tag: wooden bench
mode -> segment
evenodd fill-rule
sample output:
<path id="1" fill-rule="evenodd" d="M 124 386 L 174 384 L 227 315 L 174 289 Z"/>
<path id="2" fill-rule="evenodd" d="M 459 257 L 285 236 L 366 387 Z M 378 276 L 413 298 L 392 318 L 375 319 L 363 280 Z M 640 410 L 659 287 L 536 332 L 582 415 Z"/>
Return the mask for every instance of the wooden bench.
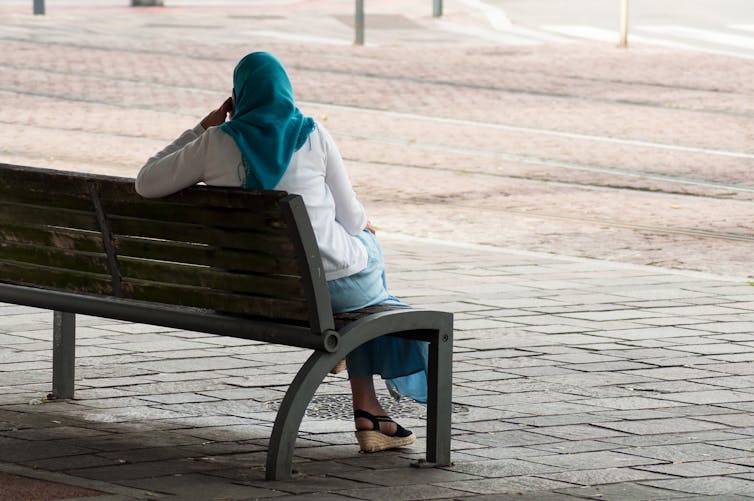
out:
<path id="1" fill-rule="evenodd" d="M 430 345 L 426 464 L 450 465 L 452 314 L 414 309 L 370 309 L 334 318 L 316 240 L 301 196 L 277 192 L 196 186 L 162 199 L 146 200 L 136 194 L 131 179 L 0 164 L 0 301 L 53 310 L 53 398 L 74 398 L 75 313 L 313 349 L 312 353 L 291 382 L 277 414 L 269 445 L 266 466 L 267 479 L 290 479 L 295 440 L 307 406 L 329 370 L 355 348 L 374 337 L 390 334 L 429 341 Z"/>

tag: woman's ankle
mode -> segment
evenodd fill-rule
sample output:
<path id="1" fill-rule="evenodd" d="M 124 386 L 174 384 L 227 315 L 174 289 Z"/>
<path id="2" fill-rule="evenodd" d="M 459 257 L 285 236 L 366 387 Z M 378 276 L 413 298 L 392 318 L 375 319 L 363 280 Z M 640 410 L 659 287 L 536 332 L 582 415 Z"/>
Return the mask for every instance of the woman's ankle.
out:
<path id="1" fill-rule="evenodd" d="M 397 424 L 388 417 L 386 411 L 379 406 L 374 412 L 364 409 L 355 409 L 354 414 L 354 422 L 357 431 L 378 431 L 386 435 L 391 436 L 395 434 L 398 428 Z"/>

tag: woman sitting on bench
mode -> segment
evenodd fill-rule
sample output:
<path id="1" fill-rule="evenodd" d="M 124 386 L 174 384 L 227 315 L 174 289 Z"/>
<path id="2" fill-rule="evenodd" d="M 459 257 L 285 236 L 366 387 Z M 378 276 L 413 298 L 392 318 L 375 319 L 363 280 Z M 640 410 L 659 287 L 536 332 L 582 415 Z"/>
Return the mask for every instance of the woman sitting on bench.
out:
<path id="1" fill-rule="evenodd" d="M 309 117 L 304 117 L 295 104 L 291 83 L 281 63 L 269 53 L 257 52 L 245 56 L 236 66 L 233 76 L 233 94 L 192 129 L 186 131 L 168 146 L 147 161 L 136 179 L 136 191 L 143 196 L 151 198 L 166 196 L 200 182 L 210 185 L 287 191 L 303 197 L 322 257 L 334 313 L 347 312 L 378 304 L 402 305 L 400 301 L 387 292 L 382 252 L 365 212 L 354 192 L 337 146 L 325 128 Z M 427 387 L 426 374 L 427 346 L 424 342 L 383 335 L 363 345 L 348 355 L 346 361 L 352 393 L 356 434 L 361 450 L 371 452 L 405 446 L 415 441 L 415 435 L 390 419 L 376 397 L 373 376 L 378 373 L 386 382 L 391 393 L 426 402 Z"/>

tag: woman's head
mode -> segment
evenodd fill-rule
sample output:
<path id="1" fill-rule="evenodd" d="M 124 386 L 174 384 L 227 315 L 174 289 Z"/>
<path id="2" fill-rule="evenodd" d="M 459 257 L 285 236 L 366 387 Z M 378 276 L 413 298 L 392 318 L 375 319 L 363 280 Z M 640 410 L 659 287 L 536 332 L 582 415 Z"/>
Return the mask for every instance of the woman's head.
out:
<path id="1" fill-rule="evenodd" d="M 314 126 L 314 120 L 303 115 L 296 106 L 292 87 L 286 71 L 278 59 L 269 53 L 257 52 L 247 55 L 238 62 L 233 74 L 233 89 L 234 107 L 232 117 L 220 127 L 233 138 L 241 153 L 244 167 L 243 187 L 248 188 L 272 189 L 277 185 L 288 167 L 292 156 L 306 141 Z"/>
<path id="2" fill-rule="evenodd" d="M 281 113 L 288 113 L 295 108 L 294 94 L 289 78 L 281 62 L 274 55 L 264 52 L 254 52 L 242 58 L 234 69 L 233 78 L 234 115 L 241 115 L 255 109 L 275 103 Z"/>

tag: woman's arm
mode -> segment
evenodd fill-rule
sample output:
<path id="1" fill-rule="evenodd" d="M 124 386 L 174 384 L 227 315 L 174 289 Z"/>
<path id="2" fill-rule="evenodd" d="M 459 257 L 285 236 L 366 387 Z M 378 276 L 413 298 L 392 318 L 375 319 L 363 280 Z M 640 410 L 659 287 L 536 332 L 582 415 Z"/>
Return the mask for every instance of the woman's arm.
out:
<path id="1" fill-rule="evenodd" d="M 207 164 L 209 146 L 208 136 L 203 134 L 208 127 L 221 125 L 227 116 L 232 113 L 232 103 L 231 98 L 227 98 L 219 108 L 210 112 L 197 126 L 186 131 L 169 145 L 149 159 L 137 175 L 135 186 L 136 192 L 147 198 L 157 198 L 171 194 L 204 180 L 204 170 Z"/>
<path id="2" fill-rule="evenodd" d="M 156 198 L 169 195 L 200 182 L 203 177 L 202 164 L 196 161 L 196 154 L 203 149 L 200 144 L 205 128 L 199 123 L 197 126 L 184 132 L 174 141 L 162 150 L 150 158 L 138 173 L 135 184 L 136 191 L 142 196 L 148 198 Z"/>
<path id="3" fill-rule="evenodd" d="M 331 192 L 335 202 L 336 221 L 340 223 L 350 235 L 356 235 L 367 227 L 367 216 L 364 208 L 357 198 L 353 189 L 340 153 L 334 141 L 325 128 L 318 124 L 318 129 L 322 137 L 326 160 L 326 166 L 325 181 Z"/>

